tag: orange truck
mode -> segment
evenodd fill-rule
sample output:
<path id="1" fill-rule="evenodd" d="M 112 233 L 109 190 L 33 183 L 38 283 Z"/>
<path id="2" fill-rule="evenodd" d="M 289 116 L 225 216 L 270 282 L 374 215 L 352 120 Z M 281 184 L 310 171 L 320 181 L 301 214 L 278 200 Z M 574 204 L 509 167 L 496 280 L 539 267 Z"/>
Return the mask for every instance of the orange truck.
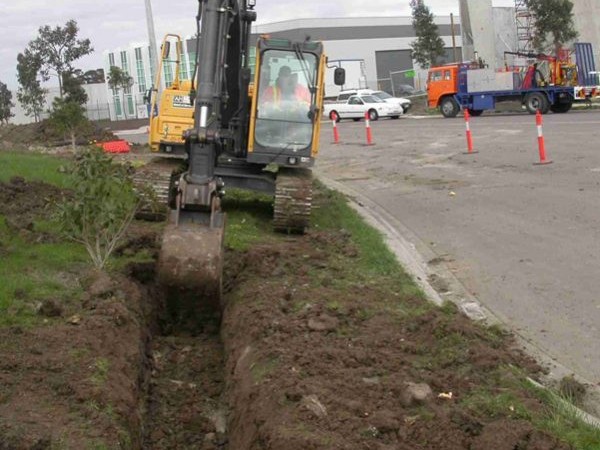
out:
<path id="1" fill-rule="evenodd" d="M 587 92 L 596 88 L 589 85 L 585 75 L 595 71 L 595 63 L 588 56 L 591 52 L 591 44 L 575 44 L 576 48 L 578 77 L 562 77 L 559 84 L 551 75 L 547 81 L 538 76 L 537 63 L 532 64 L 525 73 L 517 70 L 508 70 L 496 71 L 482 66 L 478 63 L 461 63 L 429 68 L 427 88 L 429 108 L 439 108 L 445 118 L 455 118 L 461 110 L 468 109 L 473 116 L 481 115 L 485 110 L 494 110 L 497 103 L 504 101 L 520 101 L 530 114 L 535 114 L 538 110 L 544 114 L 550 111 L 557 113 L 565 113 L 570 110 L 575 100 L 581 99 L 580 92 Z M 574 87 L 573 82 L 579 80 L 579 85 Z"/>

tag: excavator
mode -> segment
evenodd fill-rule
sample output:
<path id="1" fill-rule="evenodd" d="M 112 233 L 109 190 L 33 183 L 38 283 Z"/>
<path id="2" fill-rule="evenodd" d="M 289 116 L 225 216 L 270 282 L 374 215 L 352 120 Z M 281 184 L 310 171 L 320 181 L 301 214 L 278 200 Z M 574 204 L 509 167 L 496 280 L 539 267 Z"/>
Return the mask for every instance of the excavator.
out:
<path id="1" fill-rule="evenodd" d="M 320 127 L 323 105 L 325 71 L 327 62 L 322 43 L 307 39 L 299 42 L 263 36 L 257 39 L 255 55 L 251 54 L 251 25 L 256 19 L 255 0 L 199 0 L 197 46 L 197 74 L 190 87 L 189 93 L 193 111 L 193 125 L 184 132 L 185 170 L 170 177 L 168 201 L 169 210 L 157 267 L 158 282 L 174 295 L 191 295 L 198 306 L 219 313 L 221 309 L 223 257 L 223 244 L 226 215 L 221 202 L 227 188 L 247 189 L 273 195 L 274 229 L 290 233 L 303 233 L 309 224 L 312 195 L 311 169 L 318 154 Z M 336 69 L 333 80 L 337 86 L 345 83 L 344 69 Z M 255 57 L 254 73 L 250 65 L 251 57 Z"/>
<path id="2" fill-rule="evenodd" d="M 154 85 L 147 97 L 150 105 L 149 143 L 151 151 L 166 156 L 171 155 L 182 159 L 185 154 L 185 141 L 183 137 L 183 131 L 193 127 L 193 107 L 190 96 L 191 80 L 181 78 L 182 49 L 182 40 L 180 36 L 173 34 L 168 34 L 164 37 L 161 47 L 161 56 Z M 161 93 L 159 89 L 162 83 L 162 76 L 167 67 L 173 78 Z M 175 59 L 171 59 L 171 52 L 173 44 L 175 48 Z"/>

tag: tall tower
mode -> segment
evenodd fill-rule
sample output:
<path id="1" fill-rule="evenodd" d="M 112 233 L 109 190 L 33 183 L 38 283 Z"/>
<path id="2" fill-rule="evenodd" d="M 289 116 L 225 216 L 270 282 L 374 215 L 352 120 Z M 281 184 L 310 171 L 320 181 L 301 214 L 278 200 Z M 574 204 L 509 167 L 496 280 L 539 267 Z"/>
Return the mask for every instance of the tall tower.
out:
<path id="1" fill-rule="evenodd" d="M 527 53 L 534 52 L 533 42 L 534 32 L 534 19 L 533 15 L 527 6 L 525 0 L 515 0 L 515 10 L 517 31 L 518 43 L 518 51 Z"/>
<path id="2" fill-rule="evenodd" d="M 482 58 L 492 68 L 496 67 L 495 34 L 493 15 L 492 0 L 460 0 L 460 7 L 463 49 L 463 60 L 474 60 L 476 51 L 479 58 Z"/>

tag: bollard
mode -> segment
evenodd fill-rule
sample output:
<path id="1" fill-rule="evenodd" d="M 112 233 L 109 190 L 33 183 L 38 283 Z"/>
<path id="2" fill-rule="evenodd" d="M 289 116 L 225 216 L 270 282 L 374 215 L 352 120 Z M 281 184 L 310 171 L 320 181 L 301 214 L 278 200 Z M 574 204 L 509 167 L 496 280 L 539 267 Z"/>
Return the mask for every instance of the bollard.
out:
<path id="1" fill-rule="evenodd" d="M 464 114 L 466 130 L 467 148 L 467 152 L 464 152 L 464 154 L 475 154 L 479 152 L 475 151 L 474 150 L 472 134 L 470 127 L 470 115 L 469 111 L 466 107 L 464 110 Z"/>
<path id="2" fill-rule="evenodd" d="M 542 165 L 551 164 L 552 162 L 551 160 L 547 160 L 546 153 L 544 136 L 543 135 L 543 118 L 540 110 L 537 110 L 536 115 L 536 122 L 538 138 L 539 162 L 533 164 L 536 165 Z"/>
<path id="3" fill-rule="evenodd" d="M 373 145 L 373 140 L 371 128 L 370 124 L 369 113 L 367 110 L 365 113 L 365 120 L 366 134 L 367 144 L 368 146 Z"/>
<path id="4" fill-rule="evenodd" d="M 339 144 L 339 132 L 337 128 L 337 122 L 335 117 L 332 121 L 333 128 L 334 144 Z"/>

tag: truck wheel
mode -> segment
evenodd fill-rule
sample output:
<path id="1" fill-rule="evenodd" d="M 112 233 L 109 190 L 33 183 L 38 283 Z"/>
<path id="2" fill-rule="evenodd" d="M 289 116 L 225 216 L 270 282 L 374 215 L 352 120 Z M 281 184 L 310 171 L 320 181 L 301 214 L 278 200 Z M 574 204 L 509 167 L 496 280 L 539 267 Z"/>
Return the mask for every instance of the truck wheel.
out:
<path id="1" fill-rule="evenodd" d="M 554 113 L 565 113 L 569 112 L 572 107 L 572 102 L 568 102 L 570 103 L 558 103 L 550 106 L 550 110 Z"/>
<path id="2" fill-rule="evenodd" d="M 377 111 L 373 109 L 371 109 L 368 114 L 371 121 L 377 121 L 379 117 Z"/>
<path id="3" fill-rule="evenodd" d="M 484 111 L 482 110 L 477 110 L 469 109 L 469 111 L 470 115 L 474 117 L 478 117 L 482 115 Z"/>
<path id="4" fill-rule="evenodd" d="M 550 109 L 550 105 L 548 100 L 546 96 L 538 92 L 530 93 L 525 97 L 524 103 L 527 110 L 530 114 L 535 114 L 539 110 L 542 114 L 546 114 Z"/>
<path id="5" fill-rule="evenodd" d="M 457 116 L 460 109 L 459 105 L 453 97 L 446 97 L 441 100 L 440 105 L 440 110 L 443 116 L 447 118 L 453 118 Z"/>
<path id="6" fill-rule="evenodd" d="M 338 112 L 334 110 L 330 112 L 329 115 L 330 120 L 335 120 L 335 122 L 340 122 L 340 119 L 341 121 L 339 114 L 337 113 Z"/>

